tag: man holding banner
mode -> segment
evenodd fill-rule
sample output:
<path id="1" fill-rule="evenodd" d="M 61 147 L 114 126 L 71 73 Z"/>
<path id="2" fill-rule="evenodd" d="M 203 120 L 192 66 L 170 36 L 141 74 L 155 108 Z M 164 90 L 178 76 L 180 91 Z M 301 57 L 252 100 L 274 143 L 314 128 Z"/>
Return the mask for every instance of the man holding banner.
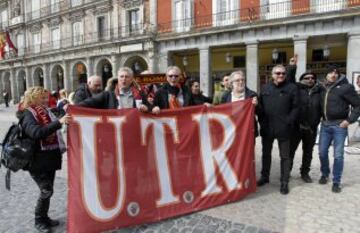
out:
<path id="1" fill-rule="evenodd" d="M 127 67 L 123 67 L 118 70 L 118 81 L 117 86 L 115 90 L 111 90 L 105 91 L 99 94 L 89 98 L 79 103 L 80 106 L 95 108 L 104 109 L 116 109 L 137 108 L 143 112 L 148 112 L 148 107 L 142 103 L 146 103 L 146 98 L 143 98 L 140 90 L 134 86 L 134 78 L 133 71 Z"/>

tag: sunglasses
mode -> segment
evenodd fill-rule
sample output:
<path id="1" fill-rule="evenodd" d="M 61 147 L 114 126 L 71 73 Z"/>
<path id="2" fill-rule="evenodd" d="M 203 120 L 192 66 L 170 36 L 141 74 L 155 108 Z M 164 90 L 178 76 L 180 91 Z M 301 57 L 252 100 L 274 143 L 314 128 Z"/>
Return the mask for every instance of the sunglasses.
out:
<path id="1" fill-rule="evenodd" d="M 180 76 L 178 75 L 168 75 L 169 78 L 178 78 Z"/>
<path id="2" fill-rule="evenodd" d="M 286 73 L 284 72 L 274 72 L 275 75 L 286 75 Z"/>
<path id="3" fill-rule="evenodd" d="M 310 80 L 315 80 L 315 77 L 304 77 L 303 80 L 309 80 L 312 79 Z"/>

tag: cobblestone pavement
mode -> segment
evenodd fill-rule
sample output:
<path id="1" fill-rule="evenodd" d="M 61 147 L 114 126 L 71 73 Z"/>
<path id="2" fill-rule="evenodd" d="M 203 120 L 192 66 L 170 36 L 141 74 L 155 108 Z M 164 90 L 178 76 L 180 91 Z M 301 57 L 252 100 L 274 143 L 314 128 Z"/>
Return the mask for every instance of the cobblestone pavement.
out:
<path id="1" fill-rule="evenodd" d="M 320 176 L 319 171 L 319 163 L 317 155 L 317 148 L 314 152 L 314 157 L 311 175 L 315 182 L 311 184 L 306 184 L 301 181 L 299 171 L 302 150 L 298 150 L 290 184 L 290 195 L 284 196 L 279 193 L 279 179 L 280 175 L 279 168 L 280 163 L 276 145 L 274 144 L 272 171 L 270 184 L 260 188 L 257 192 L 238 202 L 214 208 L 193 214 L 167 220 L 154 224 L 144 225 L 112 232 L 126 233 L 131 232 L 169 232 L 173 233 L 180 232 L 217 232 L 246 233 L 284 232 L 295 233 L 299 232 L 310 233 L 333 233 L 342 232 L 347 233 L 360 232 L 360 154 L 346 154 L 343 181 L 343 193 L 335 194 L 331 192 L 331 183 L 320 186 L 317 182 Z M 13 173 L 12 180 L 12 189 L 9 193 L 4 187 L 4 169 L 0 169 L 0 233 L 29 233 L 36 232 L 33 228 L 33 211 L 38 192 L 37 187 L 26 172 Z M 51 203 L 50 216 L 61 220 L 61 225 L 54 232 L 66 232 L 66 198 L 67 194 L 66 175 L 66 158 L 64 164 L 64 169 L 58 173 L 55 183 L 55 192 Z M 5 109 L 0 105 L 0 140 L 5 132 L 11 121 L 15 121 L 13 114 L 14 108 Z M 257 174 L 259 176 L 261 152 L 261 145 L 258 139 L 256 149 Z"/>

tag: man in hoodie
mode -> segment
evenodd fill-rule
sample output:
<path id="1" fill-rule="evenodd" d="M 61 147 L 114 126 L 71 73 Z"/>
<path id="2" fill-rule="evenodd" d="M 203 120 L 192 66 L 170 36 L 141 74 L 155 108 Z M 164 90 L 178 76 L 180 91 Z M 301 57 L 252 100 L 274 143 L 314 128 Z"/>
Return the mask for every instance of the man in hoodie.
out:
<path id="1" fill-rule="evenodd" d="M 302 165 L 300 169 L 301 177 L 305 183 L 312 183 L 312 180 L 309 174 L 312 158 L 312 154 L 316 139 L 317 129 L 321 116 L 320 96 L 323 88 L 317 83 L 317 79 L 315 74 L 311 72 L 307 72 L 302 74 L 300 78 L 300 82 L 296 83 L 298 89 L 299 109 L 299 113 L 298 118 L 291 136 L 290 151 L 290 171 L 291 171 L 296 150 L 302 140 L 302 149 L 303 153 L 302 158 Z"/>
<path id="2" fill-rule="evenodd" d="M 320 184 L 327 184 L 330 171 L 328 155 L 328 151 L 331 144 L 333 142 L 334 151 L 333 180 L 332 190 L 335 194 L 341 192 L 341 179 L 344 163 L 344 145 L 348 132 L 348 126 L 356 121 L 360 115 L 360 99 L 355 90 L 353 85 L 349 84 L 345 76 L 341 74 L 336 66 L 330 66 L 327 72 L 325 86 L 325 90 L 321 96 L 321 103 L 323 119 L 321 125 L 319 144 L 319 149 L 321 177 L 319 181 Z M 349 114 L 351 105 L 352 109 L 350 116 Z"/>
<path id="3" fill-rule="evenodd" d="M 74 100 L 76 105 L 77 105 L 86 99 L 93 96 L 94 95 L 99 93 L 102 92 L 103 87 L 102 84 L 102 80 L 100 76 L 95 75 L 89 77 L 86 84 L 85 83 L 80 85 L 78 89 L 75 92 Z"/>

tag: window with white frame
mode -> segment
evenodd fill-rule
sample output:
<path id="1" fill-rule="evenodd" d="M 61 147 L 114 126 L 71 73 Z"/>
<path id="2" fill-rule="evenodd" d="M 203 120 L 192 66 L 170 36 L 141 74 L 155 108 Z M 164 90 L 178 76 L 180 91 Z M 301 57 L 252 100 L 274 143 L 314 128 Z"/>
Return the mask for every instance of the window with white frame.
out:
<path id="1" fill-rule="evenodd" d="M 214 18 L 215 25 L 218 26 L 230 25 L 235 23 L 238 21 L 239 17 L 239 1 L 237 0 L 213 0 Z"/>
<path id="2" fill-rule="evenodd" d="M 181 32 L 190 30 L 191 26 L 192 18 L 192 1 L 190 0 L 175 0 L 174 3 L 174 25 L 173 25 L 176 32 Z"/>
<path id="3" fill-rule="evenodd" d="M 41 42 L 41 33 L 39 32 L 37 32 L 33 34 L 33 46 L 34 50 L 33 48 L 34 53 L 38 53 L 40 52 Z"/>
<path id="4" fill-rule="evenodd" d="M 60 8 L 60 0 L 51 0 L 51 12 L 54 13 L 59 12 Z"/>
<path id="5" fill-rule="evenodd" d="M 55 49 L 59 49 L 60 47 L 60 28 L 58 27 L 51 30 L 51 40 L 52 48 Z"/>
<path id="6" fill-rule="evenodd" d="M 291 15 L 292 10 L 291 7 L 291 1 L 287 0 L 267 0 L 266 8 L 267 6 L 266 19 L 268 19 L 283 18 L 288 16 Z"/>
<path id="7" fill-rule="evenodd" d="M 83 22 L 76 22 L 74 23 L 73 24 L 73 44 L 74 46 L 78 45 L 83 44 L 84 40 L 84 39 Z"/>
<path id="8" fill-rule="evenodd" d="M 18 54 L 20 56 L 24 55 L 25 45 L 24 34 L 18 34 L 16 39 L 17 41 L 16 40 L 17 44 Z"/>
<path id="9" fill-rule="evenodd" d="M 8 15 L 7 10 L 3 10 L 2 12 L 1 10 L 1 29 L 5 30 L 5 29 L 8 25 Z"/>
<path id="10" fill-rule="evenodd" d="M 129 27 L 129 32 L 132 33 L 139 33 L 141 28 L 140 27 L 140 9 L 136 8 L 138 9 L 132 9 L 128 11 Z"/>
<path id="11" fill-rule="evenodd" d="M 341 10 L 341 9 L 345 8 L 347 0 L 313 0 L 313 4 L 315 4 L 315 9 L 317 13 L 318 13 Z"/>
<path id="12" fill-rule="evenodd" d="M 36 19 L 40 17 L 40 0 L 31 0 L 31 17 L 32 19 Z"/>
<path id="13" fill-rule="evenodd" d="M 71 6 L 73 7 L 78 6 L 82 4 L 82 0 L 71 0 Z"/>

